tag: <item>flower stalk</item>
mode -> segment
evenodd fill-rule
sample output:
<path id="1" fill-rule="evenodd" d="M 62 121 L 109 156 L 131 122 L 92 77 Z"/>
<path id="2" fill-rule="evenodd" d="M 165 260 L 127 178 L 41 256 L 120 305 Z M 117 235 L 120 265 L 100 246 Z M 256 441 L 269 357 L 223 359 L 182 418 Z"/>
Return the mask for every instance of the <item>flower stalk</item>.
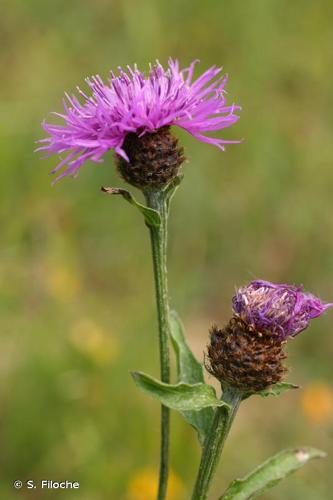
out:
<path id="1" fill-rule="evenodd" d="M 210 431 L 208 434 L 203 448 L 201 460 L 192 496 L 192 500 L 206 500 L 212 481 L 215 472 L 227 437 L 242 399 L 242 393 L 236 389 L 228 387 L 223 391 L 222 400 L 230 406 L 229 410 L 226 406 L 216 408 L 214 417 Z"/>
<path id="2" fill-rule="evenodd" d="M 161 222 L 158 227 L 149 225 L 152 252 L 154 276 L 158 322 L 159 338 L 160 362 L 160 372 L 162 382 L 169 383 L 170 379 L 169 340 L 170 325 L 169 321 L 169 304 L 167 278 L 167 232 L 168 210 L 168 197 L 166 192 L 161 189 L 145 191 L 145 195 L 148 207 L 154 209 L 159 213 Z M 160 459 L 160 470 L 158 492 L 157 500 L 163 500 L 166 498 L 168 477 L 170 416 L 170 409 L 162 405 L 161 410 L 161 436 Z"/>
<path id="3" fill-rule="evenodd" d="M 122 188 L 101 188 L 107 194 L 120 195 L 141 212 L 150 231 L 158 322 L 161 382 L 140 372 L 133 374 L 138 385 L 161 402 L 161 430 L 160 475 L 157 500 L 166 500 L 168 479 L 170 408 L 180 411 L 188 422 L 197 430 L 203 449 L 192 500 L 206 500 L 225 442 L 242 399 L 253 394 L 280 394 L 282 382 L 286 369 L 282 362 L 286 357 L 284 350 L 287 341 L 306 329 L 311 321 L 333 306 L 304 291 L 302 286 L 276 284 L 261 280 L 255 280 L 238 290 L 232 301 L 233 316 L 223 328 L 211 327 L 206 369 L 220 381 L 223 388 L 222 402 L 217 398 L 213 388 L 204 383 L 203 371 L 187 345 L 179 319 L 171 332 L 167 278 L 167 228 L 169 203 L 181 179 L 180 168 L 185 159 L 183 149 L 169 127 L 180 127 L 198 140 L 224 150 L 226 144 L 239 143 L 210 135 L 234 124 L 238 119 L 239 106 L 227 103 L 225 95 L 226 78 L 215 65 L 194 79 L 195 60 L 188 67 L 181 69 L 177 60 L 170 59 L 165 68 L 157 60 L 146 75 L 135 66 L 111 72 L 107 82 L 97 75 L 87 79 L 88 93 L 78 88 L 78 95 L 67 95 L 63 113 L 54 113 L 62 123 L 42 123 L 47 136 L 40 140 L 38 150 L 59 156 L 59 162 L 52 171 L 57 181 L 67 176 L 76 176 L 82 165 L 89 161 L 100 163 L 108 152 L 113 150 L 117 169 L 123 180 L 142 191 L 148 206 L 139 203 L 130 192 Z M 319 450 L 305 449 L 288 450 L 272 458 L 243 479 L 234 481 L 222 498 L 248 498 L 267 489 L 304 464 L 310 458 L 324 456 Z M 169 338 L 170 332 L 176 352 L 178 367 L 178 384 L 170 384 Z"/>

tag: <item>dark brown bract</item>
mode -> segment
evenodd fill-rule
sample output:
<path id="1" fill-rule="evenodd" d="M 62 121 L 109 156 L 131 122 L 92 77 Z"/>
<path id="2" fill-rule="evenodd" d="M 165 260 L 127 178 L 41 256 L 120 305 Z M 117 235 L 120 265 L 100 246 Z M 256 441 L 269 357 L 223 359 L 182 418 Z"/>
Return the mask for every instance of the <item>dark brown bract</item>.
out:
<path id="1" fill-rule="evenodd" d="M 153 133 L 147 133 L 141 137 L 133 133 L 129 133 L 126 137 L 123 146 L 123 148 L 129 158 L 129 162 L 118 155 L 116 156 L 118 169 L 122 177 L 129 183 L 142 189 L 149 188 L 159 188 L 166 185 L 177 175 L 180 165 L 184 162 L 185 158 L 183 152 L 183 148 L 178 146 L 178 139 L 171 134 L 170 127 L 163 127 Z"/>
<path id="2" fill-rule="evenodd" d="M 260 391 L 278 382 L 280 382 L 286 369 L 281 362 L 287 357 L 283 350 L 283 343 L 277 336 L 266 334 L 262 334 L 252 330 L 239 318 L 233 317 L 227 325 L 222 329 L 213 326 L 210 333 L 210 343 L 208 347 L 208 352 L 207 369 L 212 374 L 220 381 L 245 392 L 255 392 Z"/>

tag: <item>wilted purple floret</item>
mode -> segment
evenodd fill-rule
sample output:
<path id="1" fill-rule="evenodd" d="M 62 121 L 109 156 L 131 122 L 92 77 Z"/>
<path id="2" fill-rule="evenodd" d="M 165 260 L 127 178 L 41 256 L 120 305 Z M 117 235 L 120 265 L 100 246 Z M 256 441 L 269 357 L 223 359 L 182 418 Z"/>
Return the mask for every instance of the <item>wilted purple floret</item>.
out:
<path id="1" fill-rule="evenodd" d="M 303 292 L 303 286 L 296 286 L 285 284 L 274 284 L 266 281 L 256 280 L 239 289 L 233 298 L 232 302 L 233 312 L 252 328 L 258 332 L 276 334 L 283 340 L 290 336 L 295 336 L 306 328 L 309 324 L 310 320 L 320 316 L 328 307 L 333 307 L 333 303 L 324 304 L 318 298 L 311 294 Z"/>
<path id="2" fill-rule="evenodd" d="M 63 114 L 52 113 L 66 122 L 62 125 L 43 122 L 43 128 L 50 135 L 38 142 L 43 144 L 37 150 L 44 150 L 50 154 L 64 154 L 64 158 L 51 173 L 59 171 L 62 167 L 66 167 L 56 180 L 68 175 L 75 175 L 82 164 L 89 159 L 95 162 L 101 162 L 104 154 L 109 150 L 113 150 L 128 161 L 126 153 L 122 147 L 126 135 L 132 131 L 140 136 L 168 125 L 174 125 L 184 129 L 200 141 L 212 144 L 223 150 L 225 144 L 240 141 L 231 141 L 203 135 L 230 126 L 239 119 L 234 111 L 241 110 L 239 106 L 226 104 L 225 93 L 226 76 L 221 76 L 221 68 L 211 67 L 198 78 L 193 80 L 195 61 L 186 69 L 179 69 L 179 62 L 170 59 L 166 70 L 158 61 L 150 69 L 147 77 L 135 66 L 124 71 L 120 67 L 118 77 L 112 71 L 106 84 L 99 75 L 85 80 L 90 88 L 89 96 L 78 87 L 81 103 L 76 96 L 66 94 Z"/>

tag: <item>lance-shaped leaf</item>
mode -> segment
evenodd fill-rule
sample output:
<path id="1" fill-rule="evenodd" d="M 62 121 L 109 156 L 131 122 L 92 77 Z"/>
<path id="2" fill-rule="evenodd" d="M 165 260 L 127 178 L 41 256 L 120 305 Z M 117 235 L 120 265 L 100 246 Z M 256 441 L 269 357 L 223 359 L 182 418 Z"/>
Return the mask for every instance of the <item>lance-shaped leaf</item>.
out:
<path id="1" fill-rule="evenodd" d="M 183 325 L 176 311 L 170 311 L 171 340 L 176 354 L 177 362 L 178 381 L 189 383 L 195 383 L 204 382 L 203 367 L 197 360 L 186 342 Z"/>
<path id="2" fill-rule="evenodd" d="M 132 375 L 137 385 L 144 391 L 162 403 L 163 405 L 180 412 L 193 411 L 198 411 L 208 407 L 216 407 L 225 406 L 228 410 L 229 406 L 225 403 L 217 398 L 213 387 L 204 383 L 192 384 L 179 383 L 174 385 L 164 383 L 150 376 L 141 372 L 133 372 Z"/>
<path id="3" fill-rule="evenodd" d="M 167 186 L 164 191 L 166 195 L 166 200 L 168 209 L 169 209 L 170 203 L 180 184 L 183 179 L 184 175 L 182 174 L 178 174 L 177 176 L 172 179 L 172 180 Z"/>
<path id="4" fill-rule="evenodd" d="M 190 384 L 204 383 L 203 367 L 196 359 L 188 345 L 185 338 L 184 329 L 179 317 L 175 311 L 171 311 L 170 315 L 171 337 L 172 342 L 176 355 L 177 362 L 178 382 L 182 382 Z M 206 436 L 210 428 L 214 414 L 213 410 L 210 406 L 199 411 L 193 411 L 183 412 L 183 415 L 187 422 L 197 430 L 200 443 L 202 446 Z"/>
<path id="5" fill-rule="evenodd" d="M 282 382 L 280 383 L 274 384 L 274 385 L 267 389 L 257 392 L 253 392 L 245 393 L 243 399 L 245 399 L 253 395 L 257 395 L 263 397 L 274 396 L 278 396 L 292 389 L 297 389 L 300 387 L 296 385 L 291 383 L 286 383 Z"/>
<path id="6" fill-rule="evenodd" d="M 255 498 L 277 484 L 283 479 L 304 465 L 310 460 L 316 458 L 322 458 L 326 456 L 321 450 L 309 447 L 304 447 L 300 448 L 290 449 L 284 450 L 270 458 L 242 479 L 237 479 L 233 481 L 220 499 L 221 500 L 246 500 Z"/>
<path id="7" fill-rule="evenodd" d="M 132 194 L 128 191 L 124 189 L 120 188 L 106 187 L 102 187 L 101 190 L 107 194 L 116 195 L 120 195 L 127 201 L 138 209 L 143 215 L 145 219 L 146 225 L 154 227 L 159 227 L 161 223 L 160 215 L 157 211 L 142 204 L 138 202 Z"/>

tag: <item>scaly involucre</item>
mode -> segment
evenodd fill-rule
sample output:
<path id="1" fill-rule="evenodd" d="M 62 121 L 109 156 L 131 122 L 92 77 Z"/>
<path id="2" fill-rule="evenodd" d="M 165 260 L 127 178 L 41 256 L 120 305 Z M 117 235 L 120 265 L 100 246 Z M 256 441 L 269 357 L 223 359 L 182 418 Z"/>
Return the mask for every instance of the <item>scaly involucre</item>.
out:
<path id="1" fill-rule="evenodd" d="M 230 126 L 240 118 L 235 113 L 241 107 L 226 104 L 225 93 L 226 76 L 221 76 L 221 68 L 211 67 L 198 78 L 193 80 L 195 61 L 186 69 L 179 69 L 179 62 L 170 59 L 166 70 L 158 61 L 150 69 L 147 77 L 135 67 L 127 66 L 127 72 L 120 69 L 117 77 L 112 71 L 107 84 L 98 76 L 86 79 L 91 91 L 88 95 L 78 88 L 82 103 L 76 96 L 67 94 L 64 103 L 64 113 L 52 113 L 65 122 L 64 124 L 43 123 L 43 128 L 50 135 L 38 142 L 43 144 L 37 149 L 46 151 L 48 155 L 57 154 L 66 155 L 51 173 L 55 173 L 65 167 L 56 180 L 68 175 L 75 175 L 83 163 L 88 159 L 99 163 L 107 150 L 113 150 L 128 162 L 128 158 L 122 146 L 127 133 L 133 132 L 141 136 L 148 132 L 153 132 L 164 126 L 174 125 L 184 129 L 200 141 L 214 145 L 223 150 L 225 144 L 240 141 L 231 141 L 204 135 Z"/>
<path id="2" fill-rule="evenodd" d="M 323 304 L 320 299 L 309 293 L 305 293 L 302 286 L 296 286 L 285 284 L 276 284 L 265 281 L 256 280 L 239 289 L 233 298 L 233 311 L 235 315 L 243 320 L 249 327 L 258 332 L 276 334 L 282 341 L 290 336 L 295 336 L 306 328 L 311 320 L 319 316 L 328 308 L 333 306 L 332 303 Z"/>

